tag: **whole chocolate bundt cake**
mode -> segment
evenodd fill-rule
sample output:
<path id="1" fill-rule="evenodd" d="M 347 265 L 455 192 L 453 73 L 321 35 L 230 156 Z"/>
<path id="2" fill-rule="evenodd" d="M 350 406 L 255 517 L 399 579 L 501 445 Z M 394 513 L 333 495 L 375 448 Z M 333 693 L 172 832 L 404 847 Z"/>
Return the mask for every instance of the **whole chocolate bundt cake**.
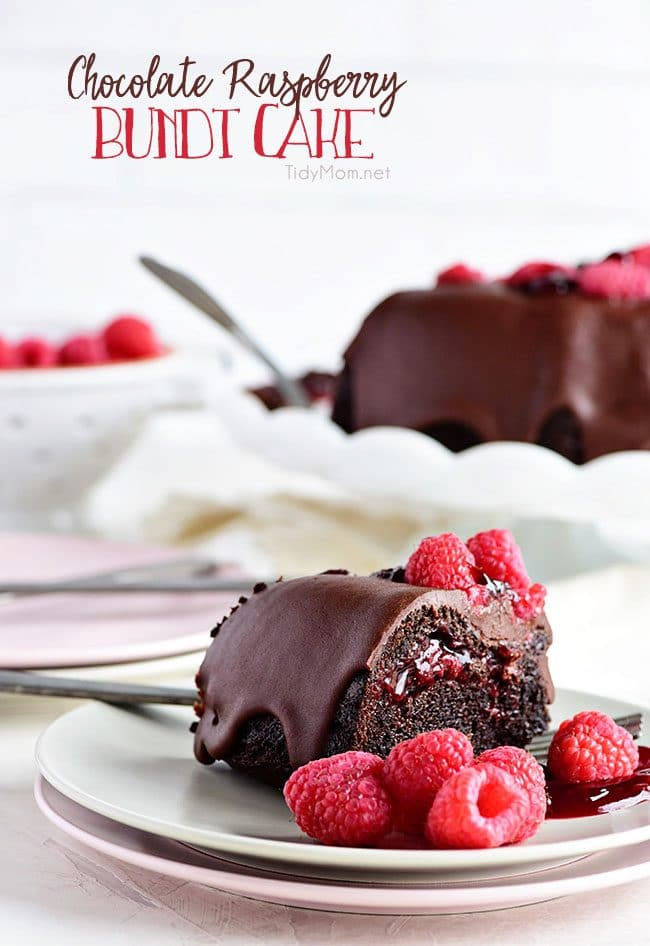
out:
<path id="1" fill-rule="evenodd" d="M 547 446 L 578 464 L 614 451 L 650 448 L 650 266 L 617 259 L 575 270 L 555 264 L 528 264 L 506 279 L 487 283 L 480 274 L 459 264 L 440 276 L 436 288 L 396 293 L 383 301 L 370 313 L 345 353 L 332 418 L 348 432 L 379 425 L 401 426 L 425 432 L 455 451 L 486 441 L 522 441 Z"/>

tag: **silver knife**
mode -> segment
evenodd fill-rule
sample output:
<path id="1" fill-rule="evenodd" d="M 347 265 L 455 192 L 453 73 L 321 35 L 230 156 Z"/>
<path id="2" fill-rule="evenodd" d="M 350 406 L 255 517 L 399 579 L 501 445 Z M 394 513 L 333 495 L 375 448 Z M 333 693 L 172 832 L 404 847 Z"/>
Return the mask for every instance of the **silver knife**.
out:
<path id="1" fill-rule="evenodd" d="M 78 594 L 101 593 L 122 594 L 147 592 L 160 593 L 251 592 L 254 585 L 260 583 L 259 579 L 252 578 L 194 579 L 172 581 L 142 581 L 116 582 L 99 580 L 80 583 L 60 581 L 44 582 L 11 582 L 0 584 L 0 595 L 32 596 L 63 593 L 68 594 Z M 273 580 L 269 579 L 263 582 L 268 583 Z"/>
<path id="2" fill-rule="evenodd" d="M 97 700 L 125 704 L 152 703 L 191 706 L 197 698 L 197 691 L 190 689 L 114 682 L 92 681 L 74 678 L 58 677 L 17 670 L 0 670 L 0 692 L 24 695 L 36 695 Z"/>

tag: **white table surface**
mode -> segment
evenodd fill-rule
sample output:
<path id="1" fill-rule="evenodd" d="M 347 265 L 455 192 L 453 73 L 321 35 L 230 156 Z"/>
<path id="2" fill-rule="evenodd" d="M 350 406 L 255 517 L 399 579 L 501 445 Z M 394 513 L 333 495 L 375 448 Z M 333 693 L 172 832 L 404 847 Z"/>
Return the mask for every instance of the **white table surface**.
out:
<path id="1" fill-rule="evenodd" d="M 592 946 L 636 946 L 650 942 L 648 915 L 650 880 L 539 905 L 477 915 L 426 918 L 353 916 L 294 909 L 242 899 L 126 866 L 82 847 L 49 824 L 38 811 L 32 797 L 34 741 L 45 725 L 74 703 L 46 699 L 0 697 L 0 798 L 4 823 L 0 848 L 0 943 L 8 945 L 45 942 L 50 946 L 192 946 L 205 943 L 324 944 L 478 944 L 545 946 L 588 943 Z M 650 702 L 646 674 L 650 652 L 647 616 L 650 612 L 649 572 L 634 568 L 607 573 L 597 579 L 583 577 L 554 591 L 551 614 L 556 634 L 553 656 L 553 672 L 558 684 L 594 690 L 646 704 Z"/>

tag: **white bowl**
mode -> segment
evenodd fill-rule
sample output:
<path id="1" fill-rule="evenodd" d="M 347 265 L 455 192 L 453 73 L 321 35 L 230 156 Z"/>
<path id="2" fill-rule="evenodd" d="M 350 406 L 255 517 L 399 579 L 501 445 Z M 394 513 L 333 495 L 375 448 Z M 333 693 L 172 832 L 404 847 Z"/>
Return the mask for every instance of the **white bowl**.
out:
<path id="1" fill-rule="evenodd" d="M 160 408 L 193 401 L 193 395 L 182 356 L 174 351 L 150 359 L 88 367 L 68 367 L 0 371 L 0 420 L 2 463 L 0 475 L 0 528 L 12 528 L 43 524 L 55 510 L 73 511 L 87 490 L 115 461 L 132 440 L 147 417 Z"/>

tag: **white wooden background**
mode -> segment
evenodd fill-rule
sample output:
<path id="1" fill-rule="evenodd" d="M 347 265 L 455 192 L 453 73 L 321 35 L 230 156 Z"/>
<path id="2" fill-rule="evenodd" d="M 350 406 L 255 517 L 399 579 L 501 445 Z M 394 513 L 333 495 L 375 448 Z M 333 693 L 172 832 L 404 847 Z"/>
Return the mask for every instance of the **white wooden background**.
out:
<path id="1" fill-rule="evenodd" d="M 547 0 L 539 3 L 511 0 L 391 0 L 309 4 L 295 0 L 182 0 L 114 0 L 109 4 L 72 0 L 0 0 L 0 163 L 1 324 L 68 319 L 92 323 L 121 308 L 151 315 L 171 338 L 201 337 L 201 321 L 136 266 L 135 255 L 143 250 L 199 274 L 288 365 L 333 364 L 363 314 L 378 297 L 398 286 L 426 284 L 438 266 L 460 257 L 496 272 L 528 257 L 582 257 L 650 238 L 650 5 L 644 0 Z M 190 53 L 209 71 L 245 55 L 268 67 L 313 70 L 326 50 L 340 68 L 396 69 L 407 81 L 392 115 L 373 134 L 379 164 L 392 167 L 390 182 L 309 184 L 287 182 L 281 162 L 245 157 L 228 161 L 91 161 L 91 104 L 67 99 L 66 71 L 74 55 L 92 49 L 112 72 L 145 70 L 150 54 L 158 51 L 167 65 Z"/>

